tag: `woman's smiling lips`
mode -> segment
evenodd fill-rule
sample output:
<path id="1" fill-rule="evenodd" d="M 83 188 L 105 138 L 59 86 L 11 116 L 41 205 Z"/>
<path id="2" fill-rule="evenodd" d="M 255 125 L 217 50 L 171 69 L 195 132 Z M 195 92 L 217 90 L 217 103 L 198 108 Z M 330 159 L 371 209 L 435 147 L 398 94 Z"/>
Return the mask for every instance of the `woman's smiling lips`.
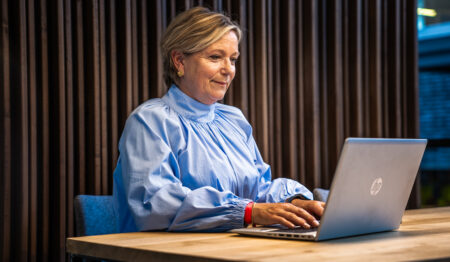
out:
<path id="1" fill-rule="evenodd" d="M 227 82 L 225 81 L 220 81 L 212 80 L 213 82 L 223 86 L 227 86 Z"/>

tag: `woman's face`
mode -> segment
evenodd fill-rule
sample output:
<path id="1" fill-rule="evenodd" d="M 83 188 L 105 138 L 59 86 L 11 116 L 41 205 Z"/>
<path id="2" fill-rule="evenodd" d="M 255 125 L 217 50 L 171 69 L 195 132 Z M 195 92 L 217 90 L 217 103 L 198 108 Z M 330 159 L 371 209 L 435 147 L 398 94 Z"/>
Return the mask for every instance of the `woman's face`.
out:
<path id="1" fill-rule="evenodd" d="M 181 55 L 178 70 L 183 70 L 184 74 L 180 79 L 179 86 L 181 90 L 189 96 L 204 104 L 212 104 L 223 98 L 229 86 L 235 75 L 235 65 L 239 54 L 238 45 L 239 43 L 236 35 L 232 30 L 217 41 L 202 51 L 188 55 Z"/>

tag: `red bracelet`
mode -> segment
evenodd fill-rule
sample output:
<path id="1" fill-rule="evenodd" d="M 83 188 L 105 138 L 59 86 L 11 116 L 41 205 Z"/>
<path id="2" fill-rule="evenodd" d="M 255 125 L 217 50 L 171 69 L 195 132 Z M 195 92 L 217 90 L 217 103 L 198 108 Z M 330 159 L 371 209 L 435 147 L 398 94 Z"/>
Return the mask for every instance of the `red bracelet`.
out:
<path id="1" fill-rule="evenodd" d="M 246 205 L 245 209 L 244 220 L 245 225 L 249 225 L 252 224 L 252 213 L 253 203 L 255 202 L 250 202 Z"/>

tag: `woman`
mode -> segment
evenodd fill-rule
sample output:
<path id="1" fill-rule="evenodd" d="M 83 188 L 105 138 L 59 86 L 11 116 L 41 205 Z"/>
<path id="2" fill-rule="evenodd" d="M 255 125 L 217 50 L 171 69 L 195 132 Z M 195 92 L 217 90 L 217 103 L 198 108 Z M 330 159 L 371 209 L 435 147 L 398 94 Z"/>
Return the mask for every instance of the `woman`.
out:
<path id="1" fill-rule="evenodd" d="M 224 96 L 235 75 L 235 67 L 239 54 L 238 46 L 241 35 L 240 28 L 227 17 L 198 6 L 178 15 L 167 28 L 161 44 L 162 48 L 166 83 L 171 88 L 162 99 L 152 99 L 139 106 L 129 117 L 119 143 L 120 156 L 114 175 L 114 193 L 115 207 L 121 232 L 152 230 L 185 231 L 225 231 L 252 223 L 261 225 L 280 224 L 290 227 L 301 226 L 307 228 L 318 225 L 316 218 L 323 214 L 323 202 L 304 200 L 313 198 L 311 192 L 295 181 L 282 178 L 271 181 L 271 169 L 262 159 L 252 135 L 252 128 L 239 109 L 218 103 Z"/>

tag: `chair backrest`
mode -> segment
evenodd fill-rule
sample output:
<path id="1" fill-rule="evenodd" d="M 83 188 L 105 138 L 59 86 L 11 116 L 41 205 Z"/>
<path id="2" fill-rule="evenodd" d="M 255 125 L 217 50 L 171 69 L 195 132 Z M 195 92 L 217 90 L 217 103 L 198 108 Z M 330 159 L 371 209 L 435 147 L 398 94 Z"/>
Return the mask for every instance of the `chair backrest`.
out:
<path id="1" fill-rule="evenodd" d="M 74 206 L 76 230 L 76 236 L 84 236 L 105 234 L 118 233 L 113 205 L 113 200 L 112 196 L 79 195 L 74 198 Z"/>
<path id="2" fill-rule="evenodd" d="M 316 200 L 326 202 L 328 198 L 329 192 L 329 190 L 320 188 L 315 188 L 313 191 L 314 200 Z"/>

